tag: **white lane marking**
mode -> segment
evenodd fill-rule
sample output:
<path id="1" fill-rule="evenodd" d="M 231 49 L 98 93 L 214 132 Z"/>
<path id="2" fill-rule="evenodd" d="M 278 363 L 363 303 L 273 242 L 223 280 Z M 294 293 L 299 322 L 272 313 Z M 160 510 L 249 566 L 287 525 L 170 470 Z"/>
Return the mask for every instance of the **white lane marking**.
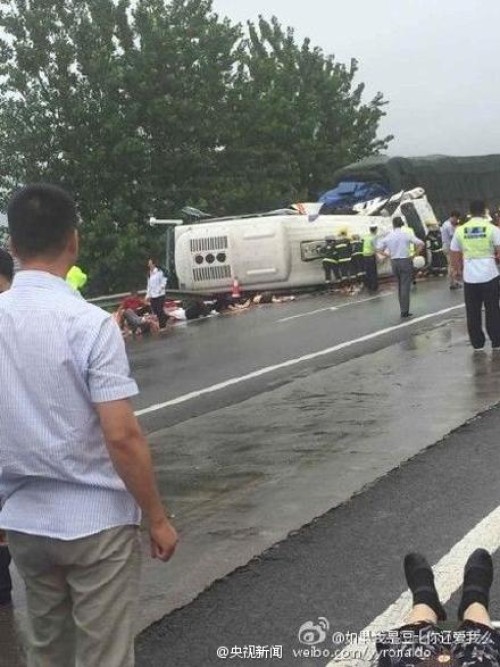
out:
<path id="1" fill-rule="evenodd" d="M 276 322 L 280 323 L 285 322 L 296 319 L 309 316 L 318 313 L 328 311 L 335 311 L 341 308 L 352 306 L 388 296 L 393 294 L 393 292 L 383 292 L 383 293 L 370 297 L 347 303 L 341 304 L 337 306 L 333 307 L 326 307 L 287 317 L 281 319 Z"/>
<path id="2" fill-rule="evenodd" d="M 444 605 L 462 584 L 464 566 L 471 553 L 477 548 L 482 547 L 493 553 L 500 547 L 500 505 L 483 519 L 452 548 L 433 568 L 436 586 L 441 600 Z M 381 614 L 372 621 L 360 634 L 368 638 L 379 632 L 388 631 L 402 625 L 411 609 L 412 603 L 411 593 L 408 589 L 391 605 Z M 369 640 L 361 643 L 358 639 L 347 645 L 343 654 L 348 658 L 331 660 L 326 667 L 365 667 L 370 662 L 369 657 L 375 654 L 375 644 Z"/>
<path id="3" fill-rule="evenodd" d="M 333 307 L 325 307 L 299 314 L 287 317 L 277 320 L 277 323 L 287 322 L 288 321 L 308 316 L 327 311 L 336 311 L 339 307 Z"/>
<path id="4" fill-rule="evenodd" d="M 432 318 L 447 314 L 464 307 L 463 303 L 445 309 L 410 319 L 399 324 L 379 330 L 352 340 L 346 341 L 331 347 L 304 355 L 273 365 L 261 368 L 244 375 L 226 380 L 221 382 L 177 397 L 136 411 L 136 416 L 140 416 L 154 412 L 198 398 L 203 395 L 213 393 L 227 388 L 231 386 L 251 380 L 287 367 L 294 366 L 303 362 L 312 360 L 373 339 Z"/>

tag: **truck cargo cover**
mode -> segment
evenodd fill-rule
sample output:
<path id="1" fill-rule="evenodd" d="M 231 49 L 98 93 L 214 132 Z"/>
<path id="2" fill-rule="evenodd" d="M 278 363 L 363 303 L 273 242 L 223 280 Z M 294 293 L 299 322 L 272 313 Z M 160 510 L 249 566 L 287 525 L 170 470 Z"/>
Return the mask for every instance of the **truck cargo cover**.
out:
<path id="1" fill-rule="evenodd" d="M 352 181 L 381 184 L 394 193 L 403 190 L 409 190 L 418 186 L 423 187 L 438 217 L 444 219 L 452 209 L 458 209 L 466 213 L 471 199 L 483 199 L 491 209 L 500 207 L 500 155 L 461 157 L 434 155 L 422 157 L 398 157 L 378 156 L 369 158 L 347 166 L 334 174 L 334 186 L 346 181 Z"/>

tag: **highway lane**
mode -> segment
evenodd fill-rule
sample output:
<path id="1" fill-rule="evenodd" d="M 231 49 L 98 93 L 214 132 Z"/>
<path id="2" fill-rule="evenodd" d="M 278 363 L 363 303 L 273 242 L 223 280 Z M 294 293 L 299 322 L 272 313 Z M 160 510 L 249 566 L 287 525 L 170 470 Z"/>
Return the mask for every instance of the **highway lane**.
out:
<path id="1" fill-rule="evenodd" d="M 324 651 L 342 647 L 331 642 L 334 634 L 338 642 L 357 634 L 401 596 L 405 589 L 402 562 L 404 554 L 411 550 L 421 550 L 433 565 L 445 558 L 458 543 L 466 550 L 456 562 L 448 562 L 448 569 L 440 578 L 442 592 L 452 578 L 451 591 L 458 585 L 463 562 L 472 549 L 487 544 L 493 551 L 497 574 L 492 591 L 492 616 L 500 619 L 500 534 L 498 517 L 500 501 L 498 433 L 500 429 L 500 407 L 495 407 L 394 470 L 342 505 L 330 511 L 253 560 L 249 564 L 211 586 L 190 605 L 171 614 L 144 632 L 138 639 L 138 667 L 208 666 L 219 667 L 225 664 L 244 665 L 250 661 L 239 658 L 237 650 L 247 646 L 282 646 L 282 660 L 265 658 L 253 661 L 260 665 L 324 666 L 330 661 L 324 656 L 314 659 L 303 652 L 310 647 L 298 639 L 299 628 L 307 622 L 318 625 L 320 617 L 328 620 L 327 638 L 316 646 Z M 497 517 L 477 539 L 464 544 L 462 540 L 493 512 Z M 450 619 L 455 618 L 459 595 L 457 590 L 446 605 Z M 234 658 L 224 660 L 217 657 L 217 648 L 223 646 L 234 652 Z M 370 664 L 367 659 L 361 663 L 350 661 L 341 664 Z"/>
<path id="2" fill-rule="evenodd" d="M 295 365 L 277 369 L 270 373 L 191 399 L 183 403 L 142 415 L 141 420 L 145 428 L 150 432 L 193 416 L 237 402 L 305 374 L 336 364 L 407 338 L 414 331 L 426 326 L 427 322 L 418 322 L 419 317 L 462 304 L 462 294 L 448 291 L 445 281 L 421 282 L 411 296 L 416 322 L 401 322 L 393 286 L 387 286 L 378 298 L 332 296 L 327 294 L 302 297 L 296 302 L 258 307 L 235 315 L 214 317 L 175 326 L 160 338 L 128 342 L 128 350 L 133 374 L 138 382 L 141 392 L 134 405 L 140 413 L 149 408 L 273 366 L 374 334 L 371 339 Z M 378 336 L 377 332 L 390 329 L 386 334 Z"/>
<path id="3" fill-rule="evenodd" d="M 158 586 L 161 571 L 157 564 L 145 562 L 142 626 L 192 599 L 212 580 L 224 576 L 288 534 L 351 496 L 498 400 L 500 370 L 496 365 L 482 370 L 469 351 L 460 301 L 442 284 L 419 284 L 416 314 L 445 306 L 456 310 L 404 328 L 382 311 L 392 296 L 344 308 L 335 328 L 326 326 L 328 336 L 349 342 L 351 333 L 379 332 L 381 326 L 396 322 L 396 329 L 384 335 L 289 368 L 208 395 L 196 396 L 180 406 L 171 406 L 155 413 L 160 425 L 150 437 L 161 492 L 175 515 L 183 536 L 179 553 L 167 570 L 171 576 Z M 303 342 L 322 334 L 330 299 L 321 297 L 289 305 L 299 307 L 284 313 L 279 306 L 249 312 L 247 323 L 260 319 L 271 340 L 282 316 L 296 328 L 280 334 L 283 345 L 295 345 L 294 330 L 301 328 Z M 253 366 L 245 343 L 252 340 L 248 323 L 242 331 L 241 366 L 243 373 Z M 228 327 L 240 326 L 247 314 L 219 321 Z M 466 378 L 465 390 L 449 401 L 450 388 L 457 386 Z M 215 352 L 203 362 L 209 367 L 218 348 L 208 336 L 206 342 Z M 295 317 L 316 310 L 314 317 Z M 362 310 L 379 305 L 372 313 Z M 370 317 L 379 318 L 375 327 Z"/>

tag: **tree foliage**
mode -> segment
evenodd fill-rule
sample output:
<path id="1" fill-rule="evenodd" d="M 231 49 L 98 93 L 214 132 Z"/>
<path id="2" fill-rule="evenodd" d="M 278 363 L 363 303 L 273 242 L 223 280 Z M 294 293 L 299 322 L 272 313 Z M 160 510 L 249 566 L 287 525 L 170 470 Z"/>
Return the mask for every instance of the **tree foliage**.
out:
<path id="1" fill-rule="evenodd" d="M 332 171 L 347 163 L 375 153 L 386 146 L 391 137 L 377 139 L 377 130 L 385 102 L 380 94 L 368 103 L 362 102 L 363 84 L 355 85 L 356 61 L 346 67 L 306 41 L 298 45 L 292 29 L 283 29 L 276 18 L 242 27 L 216 15 L 209 0 L 0 0 L 0 171 L 0 187 L 4 198 L 19 184 L 39 180 L 61 183 L 77 197 L 82 218 L 83 264 L 89 272 L 94 291 L 126 289 L 140 278 L 147 255 L 161 240 L 146 224 L 150 215 L 173 217 L 187 204 L 220 214 L 252 211 L 315 195 L 330 184 Z"/>

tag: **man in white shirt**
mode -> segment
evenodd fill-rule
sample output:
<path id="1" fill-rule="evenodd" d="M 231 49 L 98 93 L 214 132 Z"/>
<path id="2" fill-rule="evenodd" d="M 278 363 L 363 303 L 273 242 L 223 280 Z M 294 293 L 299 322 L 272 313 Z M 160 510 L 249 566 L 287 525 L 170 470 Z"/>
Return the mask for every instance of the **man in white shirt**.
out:
<path id="1" fill-rule="evenodd" d="M 456 279 L 451 268 L 450 249 L 452 239 L 460 221 L 461 213 L 457 210 L 452 210 L 448 219 L 444 221 L 441 227 L 441 233 L 443 250 L 448 262 L 448 267 L 449 285 L 452 290 L 459 288 L 462 286 L 460 282 L 456 280 Z"/>
<path id="2" fill-rule="evenodd" d="M 13 196 L 8 207 L 8 222 L 13 252 L 22 263 L 10 290 L 0 295 L 0 386 L 9 390 L 0 391 L 0 528 L 5 529 L 13 559 L 25 583 L 29 621 L 28 667 L 79 665 L 87 667 L 131 667 L 134 663 L 134 625 L 140 566 L 140 523 L 142 510 L 148 522 L 152 556 L 167 561 L 174 551 L 178 535 L 166 516 L 156 485 L 149 449 L 128 399 L 137 393 L 137 385 L 131 378 L 121 333 L 110 314 L 87 302 L 64 281 L 68 271 L 79 255 L 76 205 L 66 192 L 52 185 L 40 184 L 25 186 Z"/>
<path id="3" fill-rule="evenodd" d="M 390 256 L 393 272 L 396 277 L 398 285 L 398 295 L 401 313 L 401 318 L 408 318 L 413 316 L 409 311 L 410 303 L 410 292 L 413 279 L 413 264 L 412 255 L 413 247 L 423 248 L 425 245 L 423 241 L 416 237 L 412 231 L 404 230 L 404 220 L 397 216 L 393 218 L 393 231 L 388 234 L 377 242 L 377 249 L 384 252 Z"/>
<path id="4" fill-rule="evenodd" d="M 484 201 L 472 201 L 470 208 L 471 217 L 465 224 L 458 227 L 451 242 L 451 258 L 452 270 L 459 279 L 463 276 L 468 333 L 472 347 L 476 350 L 483 350 L 485 343 L 485 335 L 482 328 L 482 309 L 484 304 L 487 333 L 494 349 L 500 349 L 500 309 L 499 305 L 500 285 L 498 262 L 500 255 L 500 230 L 486 218 L 486 207 Z"/>
<path id="5" fill-rule="evenodd" d="M 160 329 L 164 329 L 168 318 L 164 311 L 166 287 L 167 280 L 162 270 L 157 265 L 155 259 L 149 259 L 148 264 L 149 275 L 147 284 L 146 299 L 150 303 L 152 312 L 157 316 Z"/>

